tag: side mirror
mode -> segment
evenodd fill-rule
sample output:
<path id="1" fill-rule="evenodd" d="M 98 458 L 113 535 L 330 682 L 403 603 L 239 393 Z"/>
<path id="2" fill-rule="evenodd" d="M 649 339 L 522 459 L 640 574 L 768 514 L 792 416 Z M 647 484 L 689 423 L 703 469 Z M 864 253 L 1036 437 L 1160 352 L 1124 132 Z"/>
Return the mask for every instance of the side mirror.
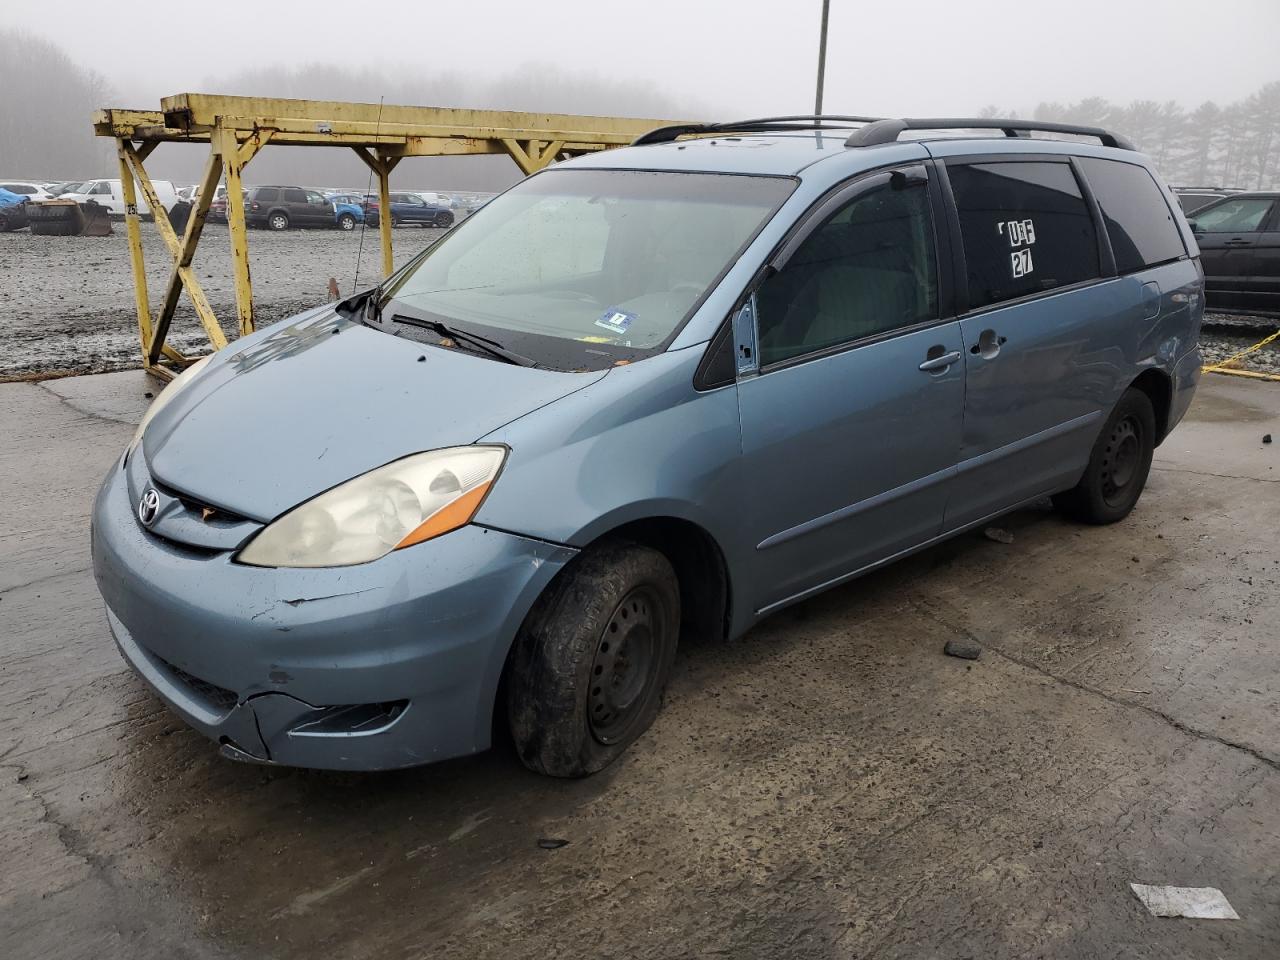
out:
<path id="1" fill-rule="evenodd" d="M 1200 227 L 1198 223 L 1195 219 L 1189 219 L 1188 224 L 1194 235 L 1200 233 Z"/>

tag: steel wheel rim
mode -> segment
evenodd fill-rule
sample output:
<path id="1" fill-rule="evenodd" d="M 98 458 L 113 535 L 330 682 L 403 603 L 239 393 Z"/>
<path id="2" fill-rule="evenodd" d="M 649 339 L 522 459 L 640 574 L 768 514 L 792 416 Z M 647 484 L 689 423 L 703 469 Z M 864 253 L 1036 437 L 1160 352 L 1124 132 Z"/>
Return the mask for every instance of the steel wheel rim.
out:
<path id="1" fill-rule="evenodd" d="M 666 624 L 661 601 L 651 588 L 642 585 L 628 592 L 616 607 L 601 634 L 591 667 L 587 707 L 589 729 L 596 740 L 606 745 L 624 741 L 641 719 L 655 683 L 666 642 Z"/>
<path id="2" fill-rule="evenodd" d="M 1135 417 L 1125 416 L 1114 425 L 1108 438 L 1102 463 L 1101 477 L 1103 498 L 1110 504 L 1126 498 L 1137 476 L 1142 458 L 1142 426 Z"/>

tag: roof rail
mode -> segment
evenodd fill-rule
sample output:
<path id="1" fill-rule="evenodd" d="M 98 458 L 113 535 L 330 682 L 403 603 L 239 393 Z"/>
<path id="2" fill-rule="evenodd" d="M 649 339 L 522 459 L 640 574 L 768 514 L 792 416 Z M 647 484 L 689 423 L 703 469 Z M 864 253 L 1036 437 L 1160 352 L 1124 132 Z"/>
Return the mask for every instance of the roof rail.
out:
<path id="1" fill-rule="evenodd" d="M 986 129 L 1001 130 L 1006 137 L 1025 137 L 1032 131 L 1057 133 L 1096 137 L 1104 146 L 1128 150 L 1137 149 L 1130 141 L 1119 135 L 1100 128 L 1044 121 L 1025 121 L 1013 119 L 981 118 L 933 118 L 927 119 L 906 118 L 902 119 L 887 119 L 871 122 L 854 132 L 846 141 L 847 147 L 864 147 L 896 142 L 903 132 L 909 130 L 947 130 Z"/>
<path id="2" fill-rule="evenodd" d="M 689 123 L 664 126 L 646 132 L 632 142 L 632 146 L 670 142 L 683 135 L 787 131 L 837 129 L 845 127 L 850 123 L 865 124 L 876 122 L 879 118 L 837 115 L 798 115 L 760 118 L 732 122 L 714 123 Z"/>

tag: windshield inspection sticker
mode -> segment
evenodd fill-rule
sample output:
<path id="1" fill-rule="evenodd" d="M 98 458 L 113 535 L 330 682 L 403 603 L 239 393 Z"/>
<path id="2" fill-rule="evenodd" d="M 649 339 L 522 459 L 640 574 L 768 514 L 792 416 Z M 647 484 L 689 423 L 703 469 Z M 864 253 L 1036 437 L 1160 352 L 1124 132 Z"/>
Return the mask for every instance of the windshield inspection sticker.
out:
<path id="1" fill-rule="evenodd" d="M 595 325 L 617 334 L 625 333 L 636 318 L 636 315 L 615 309 L 611 309 L 595 321 Z"/>

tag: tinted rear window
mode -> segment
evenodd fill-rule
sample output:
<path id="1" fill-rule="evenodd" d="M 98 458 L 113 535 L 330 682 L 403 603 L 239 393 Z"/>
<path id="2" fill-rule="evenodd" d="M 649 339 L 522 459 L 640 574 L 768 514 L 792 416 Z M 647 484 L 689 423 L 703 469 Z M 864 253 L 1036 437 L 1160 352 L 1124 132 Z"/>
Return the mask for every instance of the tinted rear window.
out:
<path id="1" fill-rule="evenodd" d="M 278 198 L 278 190 L 275 188 L 259 188 L 256 192 L 255 200 L 262 202 L 275 202 Z"/>
<path id="2" fill-rule="evenodd" d="M 1146 169 L 1134 164 L 1094 158 L 1078 158 L 1086 177 L 1098 201 L 1114 254 L 1118 273 L 1125 274 L 1177 259 L 1185 255 L 1185 249 L 1172 213 L 1155 181 Z"/>
<path id="3" fill-rule="evenodd" d="M 1096 231 L 1079 186 L 1068 163 L 1019 161 L 982 164 L 949 164 L 947 168 L 959 215 L 968 276 L 969 308 L 977 308 L 1092 279 L 1100 275 Z"/>
<path id="4" fill-rule="evenodd" d="M 307 199 L 306 192 L 300 189 L 294 188 L 286 188 L 282 190 L 282 197 L 285 202 L 298 203 L 306 203 Z"/>

